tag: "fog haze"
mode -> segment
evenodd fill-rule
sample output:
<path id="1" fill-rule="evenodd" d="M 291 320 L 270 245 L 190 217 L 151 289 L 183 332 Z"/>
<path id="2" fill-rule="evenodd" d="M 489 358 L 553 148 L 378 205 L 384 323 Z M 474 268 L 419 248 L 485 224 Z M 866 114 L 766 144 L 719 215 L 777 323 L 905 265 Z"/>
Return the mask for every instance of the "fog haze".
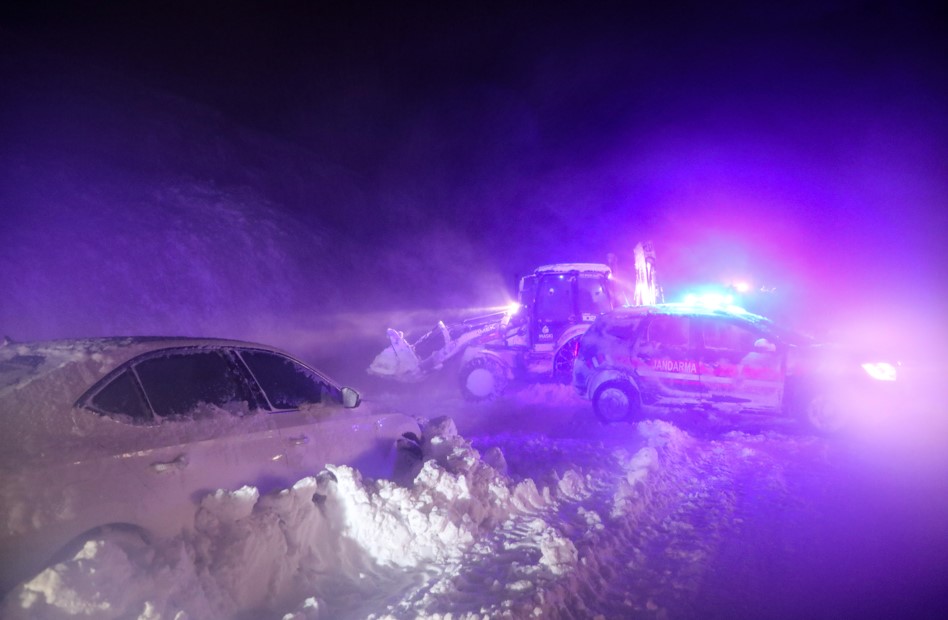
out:
<path id="1" fill-rule="evenodd" d="M 252 335 L 251 325 L 298 323 L 311 313 L 480 307 L 500 303 L 512 294 L 516 275 L 557 261 L 602 261 L 612 252 L 627 266 L 637 240 L 654 240 L 667 297 L 673 300 L 690 285 L 744 280 L 778 290 L 797 314 L 828 305 L 838 314 L 911 300 L 930 307 L 945 304 L 945 101 L 943 32 L 925 4 L 843 2 L 781 9 L 748 3 L 724 11 L 687 3 L 645 11 L 617 5 L 549 9 L 394 7 L 381 11 L 290 2 L 273 7 L 248 3 L 169 3 L 125 8 L 60 4 L 4 9 L 2 136 L 3 286 L 14 293 L 3 306 L 3 328 L 18 338 L 157 331 Z"/>

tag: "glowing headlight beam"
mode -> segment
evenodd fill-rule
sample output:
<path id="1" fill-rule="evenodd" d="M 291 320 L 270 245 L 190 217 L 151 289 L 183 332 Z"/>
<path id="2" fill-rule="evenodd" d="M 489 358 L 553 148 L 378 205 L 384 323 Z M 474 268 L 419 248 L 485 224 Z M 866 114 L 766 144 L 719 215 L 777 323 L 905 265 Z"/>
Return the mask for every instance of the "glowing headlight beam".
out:
<path id="1" fill-rule="evenodd" d="M 874 363 L 863 363 L 861 366 L 869 376 L 876 380 L 883 381 L 896 381 L 897 371 L 895 366 L 886 362 L 878 362 Z"/>

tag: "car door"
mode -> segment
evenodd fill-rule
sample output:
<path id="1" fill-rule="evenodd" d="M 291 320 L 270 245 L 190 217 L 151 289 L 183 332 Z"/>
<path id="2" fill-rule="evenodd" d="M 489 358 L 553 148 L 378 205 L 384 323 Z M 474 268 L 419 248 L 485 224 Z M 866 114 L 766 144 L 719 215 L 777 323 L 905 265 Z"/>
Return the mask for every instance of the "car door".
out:
<path id="1" fill-rule="evenodd" d="M 701 337 L 700 362 L 700 376 L 710 401 L 714 403 L 736 403 L 754 409 L 773 409 L 778 407 L 781 401 L 783 388 L 783 369 L 782 358 L 775 345 L 751 325 L 726 317 L 706 317 L 699 320 Z"/>
<path id="2" fill-rule="evenodd" d="M 106 489 L 105 494 L 125 503 L 128 521 L 168 534 L 190 524 L 196 501 L 219 488 L 235 489 L 249 484 L 263 492 L 284 486 L 291 480 L 287 467 L 284 446 L 276 426 L 265 412 L 258 412 L 250 387 L 232 355 L 225 349 L 203 347 L 166 351 L 135 360 L 114 376 L 88 400 L 88 406 L 104 418 L 101 434 L 110 442 L 112 451 L 113 485 L 122 480 L 122 488 Z"/>
<path id="3" fill-rule="evenodd" d="M 643 384 L 641 388 L 646 399 L 658 402 L 691 404 L 700 402 L 702 389 L 698 373 L 696 351 L 692 334 L 692 319 L 688 316 L 659 314 L 650 317 L 636 347 L 635 356 L 640 362 L 638 366 L 638 375 Z"/>
<path id="4" fill-rule="evenodd" d="M 299 478 L 316 474 L 328 464 L 349 464 L 374 477 L 390 476 L 395 441 L 407 428 L 398 432 L 385 422 L 385 416 L 372 417 L 354 409 L 343 407 L 340 388 L 310 368 L 296 360 L 272 351 L 248 349 L 241 349 L 240 355 L 261 388 L 271 408 L 271 415 L 283 441 L 291 476 Z"/>

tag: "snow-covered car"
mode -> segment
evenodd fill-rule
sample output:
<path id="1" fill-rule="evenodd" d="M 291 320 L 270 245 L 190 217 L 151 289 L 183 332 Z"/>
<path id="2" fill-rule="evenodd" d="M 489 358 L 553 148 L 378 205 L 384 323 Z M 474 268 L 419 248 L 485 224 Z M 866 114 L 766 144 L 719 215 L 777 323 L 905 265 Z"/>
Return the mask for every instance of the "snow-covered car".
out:
<path id="1" fill-rule="evenodd" d="M 715 308 L 698 305 L 666 304 L 618 309 L 602 316 L 583 336 L 573 371 L 573 386 L 580 396 L 591 400 L 596 417 L 607 423 L 637 418 L 646 405 L 693 406 L 768 412 L 797 417 L 819 432 L 836 432 L 851 422 L 850 414 L 895 397 L 896 363 L 861 354 L 833 345 L 821 344 L 783 327 L 764 317 L 736 308 Z"/>
<path id="2" fill-rule="evenodd" d="M 360 395 L 280 350 L 265 345 L 217 339 L 159 338 L 115 338 L 23 344 L 7 343 L 0 347 L 0 592 L 4 592 L 102 530 L 143 536 L 173 536 L 192 527 L 201 497 L 216 490 L 252 485 L 262 491 L 287 487 L 304 477 L 317 474 L 328 464 L 349 464 L 370 477 L 393 477 L 406 462 L 406 450 L 419 431 L 417 421 L 400 414 L 359 409 Z"/>

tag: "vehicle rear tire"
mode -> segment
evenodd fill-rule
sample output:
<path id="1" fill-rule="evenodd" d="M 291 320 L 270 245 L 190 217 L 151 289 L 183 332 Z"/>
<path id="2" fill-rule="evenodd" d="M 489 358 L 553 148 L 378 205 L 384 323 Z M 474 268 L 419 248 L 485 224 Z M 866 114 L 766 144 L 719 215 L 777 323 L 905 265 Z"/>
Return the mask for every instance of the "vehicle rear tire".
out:
<path id="1" fill-rule="evenodd" d="M 477 402 L 493 399 L 502 394 L 508 383 L 506 368 L 502 363 L 492 357 L 482 356 L 472 359 L 463 365 L 459 374 L 460 389 L 463 395 L 468 401 Z"/>
<path id="2" fill-rule="evenodd" d="M 799 412 L 802 419 L 809 429 L 820 434 L 829 435 L 837 434 L 846 427 L 846 416 L 839 400 L 827 393 L 816 393 L 806 398 L 800 403 Z"/>
<path id="3" fill-rule="evenodd" d="M 609 424 L 627 421 L 637 418 L 641 410 L 641 400 L 635 387 L 625 381 L 614 380 L 605 382 L 596 389 L 592 399 L 594 414 L 604 423 Z"/>
<path id="4" fill-rule="evenodd" d="M 572 379 L 573 364 L 578 354 L 580 339 L 578 336 L 569 340 L 561 347 L 557 351 L 554 356 L 553 363 L 553 380 L 558 383 L 565 384 L 571 383 Z"/>

